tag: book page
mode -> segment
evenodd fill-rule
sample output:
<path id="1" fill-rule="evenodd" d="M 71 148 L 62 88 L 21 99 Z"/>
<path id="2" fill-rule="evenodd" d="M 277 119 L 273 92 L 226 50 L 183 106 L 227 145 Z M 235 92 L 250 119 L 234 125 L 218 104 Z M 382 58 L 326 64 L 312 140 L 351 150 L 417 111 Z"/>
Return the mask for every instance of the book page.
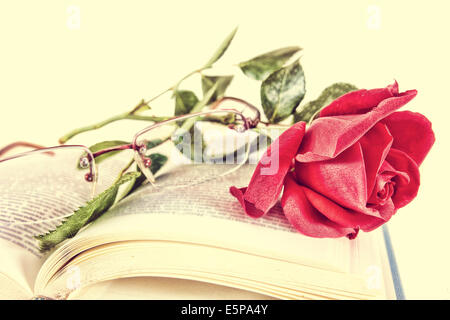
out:
<path id="1" fill-rule="evenodd" d="M 229 193 L 229 186 L 243 187 L 248 183 L 255 168 L 253 165 L 246 165 L 224 176 L 219 174 L 229 171 L 227 165 L 213 165 L 201 164 L 175 168 L 159 177 L 156 188 L 149 184 L 122 201 L 96 221 L 56 250 L 41 269 L 35 287 L 35 292 L 65 297 L 70 293 L 65 285 L 71 276 L 72 267 L 80 271 L 82 286 L 109 279 L 143 275 L 169 276 L 185 278 L 201 270 L 216 273 L 206 281 L 228 282 L 226 277 L 239 275 L 240 279 L 254 279 L 246 285 L 255 290 L 270 291 L 272 296 L 296 296 L 321 292 L 326 296 L 372 296 L 366 287 L 365 274 L 360 274 L 361 268 L 355 268 L 352 263 L 354 244 L 360 240 L 310 238 L 298 233 L 289 223 L 278 205 L 262 218 L 256 219 L 246 216 L 238 201 Z M 204 181 L 203 177 L 209 177 L 217 169 L 217 179 Z M 301 286 L 290 289 L 286 294 L 281 287 L 289 287 L 301 282 Z M 178 273 L 168 274 L 165 268 L 177 268 Z M 260 284 L 262 278 L 272 284 L 267 288 Z M 118 261 L 111 265 L 106 261 Z M 238 286 L 238 282 L 233 282 L 233 286 Z M 275 285 L 281 283 L 280 288 Z"/>
<path id="2" fill-rule="evenodd" d="M 13 243 L 36 257 L 42 257 L 34 236 L 46 233 L 60 224 L 64 216 L 68 216 L 92 198 L 94 187 L 96 195 L 110 186 L 120 171 L 130 159 L 129 153 L 114 157 L 114 161 L 103 161 L 98 167 L 98 179 L 96 184 L 86 181 L 84 177 L 89 169 L 81 170 L 77 168 L 78 161 L 83 152 L 80 148 L 69 149 L 60 151 L 56 150 L 49 154 L 41 153 L 30 155 L 0 163 L 0 239 Z"/>
<path id="3" fill-rule="evenodd" d="M 33 296 L 31 290 L 23 288 L 14 280 L 10 278 L 4 274 L 0 273 L 0 300 L 24 300 L 31 299 Z"/>
<path id="4" fill-rule="evenodd" d="M 43 261 L 29 252 L 14 244 L 0 238 L 0 299 L 30 299 L 33 295 L 32 289 L 34 286 L 34 282 Z"/>
<path id="5" fill-rule="evenodd" d="M 38 241 L 33 237 L 48 232 L 60 224 L 63 217 L 72 213 L 92 198 L 92 184 L 84 180 L 85 171 L 76 169 L 77 161 L 83 152 L 82 149 L 69 149 L 61 153 L 54 151 L 50 153 L 37 153 L 0 163 L 0 272 L 29 290 L 34 286 L 34 280 L 40 267 L 45 259 L 45 254 L 39 251 Z M 120 159 L 113 162 L 104 161 L 101 168 L 103 175 L 97 186 L 97 193 L 109 185 L 117 175 L 110 172 L 119 170 L 124 161 Z"/>
<path id="6" fill-rule="evenodd" d="M 45 189 L 39 190 L 35 189 L 21 190 L 13 195 L 9 192 L 4 193 L 0 185 L 0 220 L 5 222 L 0 224 L 0 238 L 21 248 L 26 252 L 38 258 L 42 258 L 43 254 L 39 250 L 38 243 L 34 236 L 45 233 L 59 225 L 62 219 L 59 219 L 62 209 L 65 212 L 72 212 L 78 208 L 82 203 L 77 199 L 73 199 L 73 194 L 57 187 L 52 191 L 46 185 Z M 57 218 L 55 220 L 38 223 L 10 224 L 11 216 L 17 216 L 19 213 L 22 221 L 30 221 L 34 220 L 38 221 L 44 217 L 47 219 Z M 56 199 L 61 199 L 61 203 L 57 203 Z M 55 193 L 59 194 L 57 198 L 55 197 Z"/>
<path id="7" fill-rule="evenodd" d="M 274 299 L 267 296 L 248 291 L 238 289 L 199 281 L 161 277 L 135 277 L 131 278 L 125 278 L 101 282 L 85 288 L 70 297 L 70 299 L 79 300 L 93 299 L 100 300 L 149 300 L 153 299 L 172 300 L 224 300 L 228 299 L 239 300 L 257 300 Z"/>
<path id="8" fill-rule="evenodd" d="M 74 182 L 64 179 L 63 166 L 57 165 L 49 155 L 39 154 L 33 156 L 16 159 L 0 163 L 0 273 L 12 281 L 16 282 L 23 290 L 31 291 L 34 285 L 34 280 L 44 259 L 44 254 L 39 251 L 38 243 L 34 236 L 47 232 L 58 225 L 61 219 L 38 223 L 43 219 L 50 219 L 61 216 L 62 210 L 75 210 L 82 199 L 68 187 Z M 35 164 L 49 161 L 49 167 L 53 170 L 39 170 L 40 166 Z M 53 178 L 59 175 L 59 179 Z"/>
<path id="9" fill-rule="evenodd" d="M 311 298 L 374 298 L 381 293 L 368 289 L 364 280 L 346 273 L 323 270 L 298 264 L 281 261 L 272 257 L 266 257 L 208 245 L 195 244 L 184 242 L 153 240 L 143 241 L 119 241 L 97 246 L 74 256 L 45 284 L 38 278 L 35 290 L 37 294 L 58 299 L 67 299 L 78 290 L 102 281 L 126 277 L 151 276 L 178 278 L 209 282 L 233 287 L 262 294 L 284 299 Z"/>
<path id="10" fill-rule="evenodd" d="M 233 172 L 222 177 L 216 177 L 229 170 L 229 165 L 198 164 L 179 167 L 160 177 L 157 181 L 158 188 L 149 185 L 121 202 L 77 236 L 78 241 L 91 237 L 119 237 L 126 234 L 130 241 L 138 237 L 193 242 L 231 248 L 253 253 L 324 268 L 345 271 L 349 270 L 349 251 L 350 245 L 348 239 L 319 239 L 303 236 L 292 227 L 284 215 L 280 206 L 276 205 L 271 211 L 262 218 L 256 219 L 247 216 L 238 202 L 228 191 L 231 186 L 243 187 L 247 185 L 255 168 L 255 165 L 245 165 Z M 210 177 L 215 175 L 216 179 L 204 182 L 203 177 Z"/>

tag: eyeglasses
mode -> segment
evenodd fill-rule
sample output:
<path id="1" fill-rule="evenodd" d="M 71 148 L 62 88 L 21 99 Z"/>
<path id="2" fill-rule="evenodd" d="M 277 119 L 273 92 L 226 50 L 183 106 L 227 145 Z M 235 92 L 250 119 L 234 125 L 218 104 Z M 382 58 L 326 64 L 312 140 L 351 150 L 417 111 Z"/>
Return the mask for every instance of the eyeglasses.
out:
<path id="1" fill-rule="evenodd" d="M 110 185 L 116 177 L 117 170 L 130 167 L 133 161 L 154 189 L 177 188 L 200 183 L 226 175 L 237 170 L 248 160 L 255 133 L 248 129 L 255 127 L 259 120 L 259 112 L 255 109 L 249 108 L 255 113 L 253 118 L 244 116 L 242 112 L 232 109 L 217 109 L 175 117 L 165 121 L 155 123 L 136 133 L 130 143 L 105 148 L 94 152 L 82 145 L 64 145 L 46 148 L 30 144 L 25 145 L 37 149 L 0 159 L 0 238 L 12 227 L 33 235 L 45 232 L 56 225 Z M 121 153 L 127 150 L 133 152 L 132 158 L 114 156 L 115 160 L 105 160 L 106 156 Z M 163 167 L 155 174 L 153 168 L 161 158 L 167 160 Z M 187 165 L 186 169 L 178 170 L 177 176 L 170 175 L 171 168 Z M 21 143 L 8 146 L 0 150 L 0 156 L 17 145 Z M 201 171 L 188 170 L 199 163 L 212 165 L 202 165 Z"/>

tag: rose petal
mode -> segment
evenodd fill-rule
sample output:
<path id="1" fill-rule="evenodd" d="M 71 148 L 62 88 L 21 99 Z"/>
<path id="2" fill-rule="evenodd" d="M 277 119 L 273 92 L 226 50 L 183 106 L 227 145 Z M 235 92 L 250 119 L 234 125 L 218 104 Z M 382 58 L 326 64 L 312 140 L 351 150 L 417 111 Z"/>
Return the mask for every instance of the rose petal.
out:
<path id="1" fill-rule="evenodd" d="M 396 213 L 396 209 L 392 199 L 388 199 L 382 206 L 378 206 L 375 208 L 379 211 L 380 215 L 386 222 L 389 221 L 392 216 Z"/>
<path id="2" fill-rule="evenodd" d="M 385 118 L 383 121 L 387 126 L 391 134 L 395 138 L 392 147 L 402 151 L 409 155 L 417 164 L 418 166 L 422 163 L 435 141 L 435 137 L 432 128 L 432 124 L 426 117 L 419 113 L 415 113 L 410 111 L 404 111 L 400 112 L 396 112 Z"/>
<path id="3" fill-rule="evenodd" d="M 382 101 L 388 98 L 398 95 L 398 84 L 395 80 L 394 84 L 390 85 L 385 88 L 366 90 L 364 89 L 351 92 L 344 95 L 335 100 L 320 112 L 320 117 L 334 116 L 338 115 L 355 114 L 362 114 L 367 112 L 378 105 Z"/>
<path id="4" fill-rule="evenodd" d="M 253 204 L 249 202 L 244 199 L 244 193 L 246 192 L 247 188 L 237 188 L 233 186 L 229 188 L 229 190 L 232 195 L 237 198 L 247 215 L 252 216 L 250 217 L 258 218 L 265 214 L 264 213 L 264 212 L 255 208 Z"/>
<path id="5" fill-rule="evenodd" d="M 302 162 L 309 162 L 327 160 L 335 157 L 355 143 L 374 126 L 381 120 L 388 116 L 415 97 L 417 93 L 414 89 L 383 100 L 365 114 L 358 114 L 322 117 L 315 120 L 305 134 L 299 153 L 296 157 L 296 160 Z"/>
<path id="6" fill-rule="evenodd" d="M 333 201 L 339 205 L 349 209 L 381 218 L 376 210 L 366 207 L 368 197 L 367 188 L 365 164 L 361 148 L 359 142 L 346 150 L 335 158 L 327 161 L 303 163 L 297 162 L 295 169 L 296 178 L 299 183 L 317 192 Z"/>
<path id="7" fill-rule="evenodd" d="M 410 180 L 408 173 L 401 171 L 395 169 L 389 162 L 385 161 L 384 162 L 381 167 L 379 173 L 381 174 L 385 173 L 390 174 L 392 174 L 392 176 L 397 176 L 397 179 L 401 179 L 403 180 L 405 184 L 409 184 Z"/>
<path id="8" fill-rule="evenodd" d="M 395 183 L 395 191 L 392 199 L 394 204 L 397 209 L 406 205 L 412 201 L 417 195 L 420 184 L 420 176 L 418 167 L 415 161 L 404 152 L 393 148 L 392 147 L 386 159 L 386 160 L 390 165 L 398 171 L 406 173 L 409 179 L 406 179 L 400 175 L 398 175 L 392 179 Z"/>
<path id="9" fill-rule="evenodd" d="M 376 179 L 376 183 L 372 193 L 367 203 L 378 205 L 384 205 L 391 197 L 394 191 L 394 183 L 390 181 L 396 174 L 388 172 L 388 173 L 384 172 L 377 175 Z"/>
<path id="10" fill-rule="evenodd" d="M 298 122 L 281 134 L 279 138 L 272 143 L 261 159 L 257 166 L 246 191 L 244 195 L 244 200 L 249 203 L 253 204 L 256 209 L 266 213 L 273 207 L 278 200 L 283 186 L 284 179 L 298 150 L 303 138 L 305 130 L 306 122 Z"/>
<path id="11" fill-rule="evenodd" d="M 366 232 L 374 229 L 385 223 L 385 220 L 380 218 L 347 209 L 340 206 L 334 202 L 320 194 L 308 188 L 304 187 L 303 186 L 306 197 L 314 208 L 324 215 L 330 220 L 344 227 L 357 229 L 361 229 Z"/>
<path id="12" fill-rule="evenodd" d="M 306 197 L 304 192 L 304 188 L 296 183 L 291 173 L 286 178 L 285 187 L 281 202 L 283 208 L 283 212 L 289 221 L 299 232 L 308 236 L 321 238 L 326 237 L 335 238 L 354 234 L 354 229 L 343 227 L 331 221 L 314 208 Z"/>
<path id="13" fill-rule="evenodd" d="M 386 126 L 378 122 L 374 127 L 365 134 L 359 141 L 363 153 L 366 175 L 368 197 L 372 194 L 375 185 L 376 177 L 391 147 L 393 140 L 393 138 Z"/>

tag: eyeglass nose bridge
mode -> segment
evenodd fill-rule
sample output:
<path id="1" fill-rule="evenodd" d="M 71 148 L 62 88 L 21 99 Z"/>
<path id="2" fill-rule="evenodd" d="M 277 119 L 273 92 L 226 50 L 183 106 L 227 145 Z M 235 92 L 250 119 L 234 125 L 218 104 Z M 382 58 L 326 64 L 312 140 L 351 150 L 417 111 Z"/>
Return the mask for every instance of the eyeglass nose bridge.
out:
<path id="1" fill-rule="evenodd" d="M 90 172 L 85 175 L 85 181 L 92 182 L 96 177 L 92 169 L 92 165 L 94 159 L 104 154 L 111 152 L 131 149 L 135 151 L 135 160 L 148 180 L 152 183 L 156 180 L 155 179 L 150 169 L 152 162 L 151 158 L 145 157 L 146 149 L 146 143 L 140 145 L 136 143 L 136 136 L 134 140 L 131 144 L 122 145 L 104 149 L 93 153 L 88 153 L 80 159 L 80 166 L 85 168 L 90 167 Z"/>

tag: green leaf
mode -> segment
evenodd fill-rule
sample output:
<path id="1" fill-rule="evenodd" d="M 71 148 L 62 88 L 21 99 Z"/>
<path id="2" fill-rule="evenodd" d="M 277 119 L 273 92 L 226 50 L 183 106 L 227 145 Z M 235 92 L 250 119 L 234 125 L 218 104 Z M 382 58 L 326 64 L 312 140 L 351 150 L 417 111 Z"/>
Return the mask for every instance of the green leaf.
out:
<path id="1" fill-rule="evenodd" d="M 213 87 L 210 89 L 208 91 L 198 103 L 192 108 L 190 113 L 195 113 L 199 112 L 207 105 L 214 93 L 217 89 L 219 83 L 215 83 Z M 187 132 L 189 131 L 197 119 L 197 117 L 186 119 L 181 127 L 181 128 Z"/>
<path id="2" fill-rule="evenodd" d="M 229 113 L 225 115 L 220 115 L 220 116 L 216 114 L 206 115 L 208 116 L 203 117 L 203 120 L 206 121 L 223 124 L 224 125 L 228 125 L 232 124 L 236 122 L 236 115 L 232 113 Z"/>
<path id="3" fill-rule="evenodd" d="M 304 121 L 308 123 L 308 122 L 313 119 L 314 115 L 318 112 L 324 107 L 328 105 L 333 101 L 343 95 L 347 93 L 358 89 L 357 87 L 351 84 L 347 83 L 334 83 L 323 90 L 319 97 L 315 100 L 309 102 L 303 106 L 298 107 L 294 115 L 294 122 Z"/>
<path id="4" fill-rule="evenodd" d="M 278 49 L 255 57 L 247 61 L 239 63 L 239 66 L 243 72 L 245 74 L 249 77 L 256 80 L 263 80 L 267 78 L 271 73 L 279 69 L 296 53 L 302 49 L 296 46 L 292 46 Z"/>
<path id="5" fill-rule="evenodd" d="M 236 33 L 238 28 L 236 27 L 225 39 L 218 48 L 210 59 L 205 65 L 204 68 L 210 68 L 216 61 L 220 59 L 220 58 L 225 52 L 229 46 L 234 37 Z"/>
<path id="6" fill-rule="evenodd" d="M 217 100 L 225 95 L 225 92 L 228 87 L 233 79 L 233 75 L 227 76 L 208 76 L 202 75 L 202 88 L 203 94 L 205 94 L 217 83 L 217 87 L 208 103 L 210 103 Z"/>
<path id="7" fill-rule="evenodd" d="M 303 70 L 298 59 L 297 61 L 272 73 L 261 85 L 261 101 L 264 112 L 270 123 L 277 123 L 283 120 L 289 116 L 302 100 L 305 94 L 305 79 Z"/>
<path id="8" fill-rule="evenodd" d="M 139 114 L 144 111 L 149 110 L 152 108 L 146 103 L 144 99 L 143 98 L 137 106 L 130 112 L 131 115 L 135 115 Z"/>
<path id="9" fill-rule="evenodd" d="M 167 162 L 168 158 L 168 157 L 162 154 L 156 153 L 152 154 L 149 155 L 149 156 L 152 161 L 150 168 L 150 171 L 154 174 L 160 170 L 163 165 Z"/>
<path id="10" fill-rule="evenodd" d="M 117 182 L 90 201 L 84 206 L 80 208 L 76 211 L 54 230 L 46 234 L 40 235 L 35 237 L 39 242 L 39 246 L 42 251 L 50 249 L 65 240 L 65 239 L 74 237 L 82 227 L 99 217 L 111 207 L 114 203 L 120 186 L 125 183 L 130 182 L 134 183 L 134 181 L 142 174 L 137 172 L 130 172 L 122 176 Z"/>
<path id="11" fill-rule="evenodd" d="M 188 114 L 198 102 L 199 101 L 197 97 L 192 91 L 184 90 L 177 90 L 175 93 L 175 116 L 184 115 L 184 114 Z"/>
<path id="12" fill-rule="evenodd" d="M 165 141 L 161 139 L 156 139 L 148 141 L 146 146 L 147 150 L 149 150 L 163 143 Z"/>
<path id="13" fill-rule="evenodd" d="M 89 150 L 92 152 L 96 152 L 104 149 L 122 145 L 126 145 L 130 143 L 129 142 L 118 140 L 113 140 L 111 141 L 105 141 L 97 143 L 89 147 Z M 100 155 L 99 158 L 101 157 Z M 96 160 L 98 159 L 97 157 Z"/>
<path id="14" fill-rule="evenodd" d="M 89 147 L 89 149 L 92 153 L 109 148 L 129 144 L 129 142 L 117 140 L 112 140 L 114 141 L 105 141 L 97 143 Z M 98 164 L 110 157 L 115 155 L 124 150 L 117 150 L 119 151 L 114 151 L 103 154 L 95 158 L 96 165 L 97 164 Z M 77 165 L 80 170 L 81 168 L 79 162 Z M 79 158 L 86 156 L 86 154 L 84 154 Z"/>

